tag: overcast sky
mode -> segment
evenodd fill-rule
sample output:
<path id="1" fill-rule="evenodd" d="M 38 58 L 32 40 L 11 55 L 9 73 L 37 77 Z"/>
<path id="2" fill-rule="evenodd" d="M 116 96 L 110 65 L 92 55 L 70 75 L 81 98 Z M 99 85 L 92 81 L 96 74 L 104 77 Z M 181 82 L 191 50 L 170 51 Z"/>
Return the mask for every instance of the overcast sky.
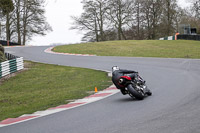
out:
<path id="1" fill-rule="evenodd" d="M 81 1 L 83 0 L 47 0 L 46 7 L 46 12 L 45 16 L 47 17 L 47 22 L 52 26 L 53 30 L 53 32 L 49 32 L 46 36 L 40 37 L 42 36 L 37 36 L 33 38 L 33 40 L 28 44 L 31 45 L 47 45 L 60 43 L 65 44 L 77 43 L 81 42 L 81 39 L 83 35 L 82 33 L 76 30 L 69 30 L 73 21 L 71 20 L 70 16 L 79 16 L 82 12 L 82 6 Z M 185 7 L 189 4 L 185 2 L 187 0 L 178 0 L 180 5 L 184 7 Z"/>

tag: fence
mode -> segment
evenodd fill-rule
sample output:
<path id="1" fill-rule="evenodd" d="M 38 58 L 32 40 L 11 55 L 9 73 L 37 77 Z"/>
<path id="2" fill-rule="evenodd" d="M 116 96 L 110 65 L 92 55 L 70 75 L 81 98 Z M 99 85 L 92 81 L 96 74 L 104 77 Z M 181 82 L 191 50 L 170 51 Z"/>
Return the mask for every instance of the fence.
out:
<path id="1" fill-rule="evenodd" d="M 177 38 L 177 39 L 190 40 L 196 40 L 200 41 L 200 35 L 188 35 L 180 34 L 182 35 L 178 35 Z"/>
<path id="2" fill-rule="evenodd" d="M 167 37 L 159 38 L 159 40 L 195 40 L 200 41 L 200 35 L 191 35 L 179 34 L 174 35 L 176 36 L 171 36 Z"/>
<path id="3" fill-rule="evenodd" d="M 6 57 L 7 57 L 8 61 L 1 62 L 0 65 L 0 78 L 4 77 L 5 76 L 18 71 L 24 69 L 24 66 L 23 57 L 19 57 L 12 55 L 8 53 L 5 53 Z"/>
<path id="4" fill-rule="evenodd" d="M 0 40 L 0 44 L 2 44 L 4 46 L 20 46 L 21 44 L 16 43 L 2 40 Z"/>

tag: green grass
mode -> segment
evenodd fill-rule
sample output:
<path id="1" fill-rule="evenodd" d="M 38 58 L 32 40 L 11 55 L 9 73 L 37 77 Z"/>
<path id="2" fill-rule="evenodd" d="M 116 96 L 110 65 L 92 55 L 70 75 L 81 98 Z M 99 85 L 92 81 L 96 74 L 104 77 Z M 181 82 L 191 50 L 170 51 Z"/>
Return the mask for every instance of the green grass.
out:
<path id="1" fill-rule="evenodd" d="M 0 86 L 0 120 L 3 120 L 7 118 L 13 117 L 17 117 L 24 114 L 32 113 L 39 110 L 44 110 L 51 107 L 54 107 L 61 104 L 66 104 L 70 101 L 67 100 L 82 98 L 89 95 L 89 92 L 94 91 L 94 87 L 98 87 L 98 90 L 101 90 L 111 85 L 111 79 L 108 77 L 106 72 L 97 71 L 88 69 L 68 67 L 63 66 L 51 65 L 30 62 L 26 62 L 28 68 L 29 69 L 14 76 L 2 82 Z"/>
<path id="2" fill-rule="evenodd" d="M 200 41 L 186 41 L 184 40 L 170 41 L 150 40 L 130 40 L 126 41 L 113 41 L 90 43 L 71 45 L 58 46 L 53 49 L 53 51 L 58 52 L 70 53 L 83 54 L 94 54 L 100 56 L 117 56 L 138 57 L 152 57 L 173 58 L 200 58 Z"/>

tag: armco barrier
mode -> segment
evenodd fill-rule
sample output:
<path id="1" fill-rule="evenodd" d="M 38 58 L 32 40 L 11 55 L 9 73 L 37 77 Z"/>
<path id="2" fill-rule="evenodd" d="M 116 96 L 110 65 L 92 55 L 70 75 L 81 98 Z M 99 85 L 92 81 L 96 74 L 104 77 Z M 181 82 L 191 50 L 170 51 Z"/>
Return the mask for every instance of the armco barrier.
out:
<path id="1" fill-rule="evenodd" d="M 3 62 L 0 63 L 0 78 L 4 77 L 5 76 L 18 71 L 24 69 L 24 66 L 23 57 L 16 57 L 18 58 L 11 59 L 7 61 Z"/>

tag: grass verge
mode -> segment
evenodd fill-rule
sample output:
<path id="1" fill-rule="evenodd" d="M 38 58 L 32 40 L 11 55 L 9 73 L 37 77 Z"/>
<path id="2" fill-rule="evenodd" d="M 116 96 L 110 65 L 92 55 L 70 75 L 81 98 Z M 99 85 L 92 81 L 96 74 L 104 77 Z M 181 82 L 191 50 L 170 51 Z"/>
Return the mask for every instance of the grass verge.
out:
<path id="1" fill-rule="evenodd" d="M 188 41 L 184 40 L 170 41 L 150 40 L 129 40 L 127 41 L 109 41 L 105 42 L 87 43 L 82 44 L 70 45 L 58 46 L 53 49 L 53 51 L 58 52 L 70 53 L 83 54 L 94 54 L 100 56 L 117 56 L 138 57 L 152 57 L 173 58 L 200 58 L 200 42 L 198 41 Z"/>
<path id="2" fill-rule="evenodd" d="M 7 118 L 20 116 L 20 115 L 32 113 L 39 110 L 44 110 L 50 107 L 54 107 L 61 104 L 68 104 L 69 100 L 82 98 L 89 95 L 89 93 L 93 92 L 95 87 L 98 87 L 98 91 L 104 89 L 111 85 L 111 79 L 108 77 L 106 72 L 103 72 L 89 69 L 77 68 L 61 66 L 44 64 L 31 62 L 26 62 L 26 67 L 28 70 L 19 73 L 15 76 L 8 79 L 1 80 L 0 91 L 0 120 L 3 120 Z"/>

